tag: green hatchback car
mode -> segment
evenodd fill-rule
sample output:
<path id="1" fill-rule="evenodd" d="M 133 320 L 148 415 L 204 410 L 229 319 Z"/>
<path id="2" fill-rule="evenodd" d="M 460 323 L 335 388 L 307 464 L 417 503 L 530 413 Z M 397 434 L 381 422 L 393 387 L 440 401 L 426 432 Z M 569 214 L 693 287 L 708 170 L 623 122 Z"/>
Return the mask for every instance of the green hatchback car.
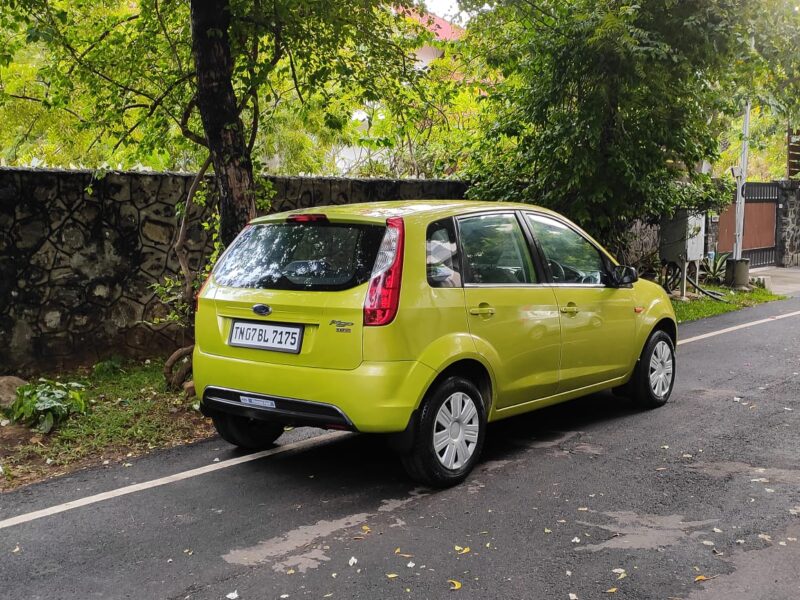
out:
<path id="1" fill-rule="evenodd" d="M 676 319 L 669 298 L 657 284 L 638 279 L 635 269 L 621 265 L 584 231 L 552 211 L 525 204 L 464 201 L 397 201 L 322 207 L 275 214 L 253 220 L 224 253 L 199 294 L 196 316 L 195 383 L 203 410 L 227 442 L 255 450 L 273 444 L 287 424 L 390 434 L 410 476 L 428 485 L 445 486 L 460 483 L 477 463 L 488 423 L 609 388 L 624 392 L 645 408 L 666 404 L 675 382 Z"/>

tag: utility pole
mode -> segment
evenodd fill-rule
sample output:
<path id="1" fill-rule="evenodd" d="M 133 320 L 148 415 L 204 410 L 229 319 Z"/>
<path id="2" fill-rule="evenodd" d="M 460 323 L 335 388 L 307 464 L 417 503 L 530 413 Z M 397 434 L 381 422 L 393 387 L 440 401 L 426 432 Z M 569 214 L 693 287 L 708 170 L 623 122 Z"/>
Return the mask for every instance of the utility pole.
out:
<path id="1" fill-rule="evenodd" d="M 747 177 L 749 146 L 750 116 L 751 110 L 751 101 L 748 96 L 744 116 L 742 148 L 739 167 L 736 179 L 737 184 L 735 220 L 734 251 L 734 260 L 742 259 L 745 198 L 744 194 Z"/>
<path id="2" fill-rule="evenodd" d="M 745 212 L 745 189 L 747 177 L 750 125 L 751 101 L 749 94 L 748 96 L 744 114 L 742 148 L 739 165 L 732 169 L 737 184 L 735 210 L 735 225 L 733 255 L 726 263 L 726 283 L 738 289 L 746 289 L 749 283 L 749 259 L 742 259 L 743 247 L 743 232 Z M 750 42 L 751 52 L 754 52 L 754 36 L 751 35 Z"/>

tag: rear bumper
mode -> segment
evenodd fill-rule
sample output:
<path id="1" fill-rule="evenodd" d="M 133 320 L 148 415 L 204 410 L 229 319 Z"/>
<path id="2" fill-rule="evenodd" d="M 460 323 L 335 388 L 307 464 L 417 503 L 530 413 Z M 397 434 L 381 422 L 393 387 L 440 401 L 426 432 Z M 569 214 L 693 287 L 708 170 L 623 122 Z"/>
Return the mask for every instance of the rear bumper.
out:
<path id="1" fill-rule="evenodd" d="M 204 415 L 211 415 L 220 412 L 298 425 L 309 425 L 347 429 L 365 432 L 403 432 L 436 373 L 422 363 L 411 361 L 365 362 L 355 369 L 345 370 L 290 366 L 236 359 L 208 354 L 196 347 L 193 359 L 194 380 Z M 241 395 L 254 397 L 259 406 L 241 403 Z"/>
<path id="2" fill-rule="evenodd" d="M 234 390 L 209 386 L 204 391 L 201 404 L 201 412 L 209 417 L 222 413 L 298 426 L 313 426 L 349 430 L 357 429 L 337 407 L 325 404 L 271 396 L 240 390 Z M 244 404 L 243 398 L 259 401 L 262 405 Z"/>

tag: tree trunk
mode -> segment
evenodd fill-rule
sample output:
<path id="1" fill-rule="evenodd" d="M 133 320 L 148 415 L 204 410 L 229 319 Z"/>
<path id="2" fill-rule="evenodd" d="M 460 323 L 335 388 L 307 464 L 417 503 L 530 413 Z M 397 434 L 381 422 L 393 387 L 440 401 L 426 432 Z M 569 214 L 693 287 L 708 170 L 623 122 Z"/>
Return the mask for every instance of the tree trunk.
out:
<path id="1" fill-rule="evenodd" d="M 191 16 L 192 46 L 197 78 L 197 105 L 203 125 L 213 163 L 220 196 L 220 239 L 225 246 L 229 245 L 249 220 L 255 216 L 254 188 L 251 157 L 232 84 L 233 63 L 228 32 L 231 19 L 229 0 L 191 0 Z"/>

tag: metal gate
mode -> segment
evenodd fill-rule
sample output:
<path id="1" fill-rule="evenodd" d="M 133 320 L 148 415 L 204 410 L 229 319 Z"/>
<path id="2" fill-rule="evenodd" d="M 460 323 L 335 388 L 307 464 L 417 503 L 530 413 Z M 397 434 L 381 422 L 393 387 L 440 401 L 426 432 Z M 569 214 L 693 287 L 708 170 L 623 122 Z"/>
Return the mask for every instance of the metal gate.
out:
<path id="1" fill-rule="evenodd" d="M 750 267 L 771 266 L 777 264 L 776 232 L 777 220 L 777 207 L 779 196 L 779 187 L 777 183 L 746 183 L 744 196 L 745 202 L 742 258 L 750 258 Z M 717 252 L 732 252 L 735 232 L 735 204 L 731 204 L 720 214 Z"/>

